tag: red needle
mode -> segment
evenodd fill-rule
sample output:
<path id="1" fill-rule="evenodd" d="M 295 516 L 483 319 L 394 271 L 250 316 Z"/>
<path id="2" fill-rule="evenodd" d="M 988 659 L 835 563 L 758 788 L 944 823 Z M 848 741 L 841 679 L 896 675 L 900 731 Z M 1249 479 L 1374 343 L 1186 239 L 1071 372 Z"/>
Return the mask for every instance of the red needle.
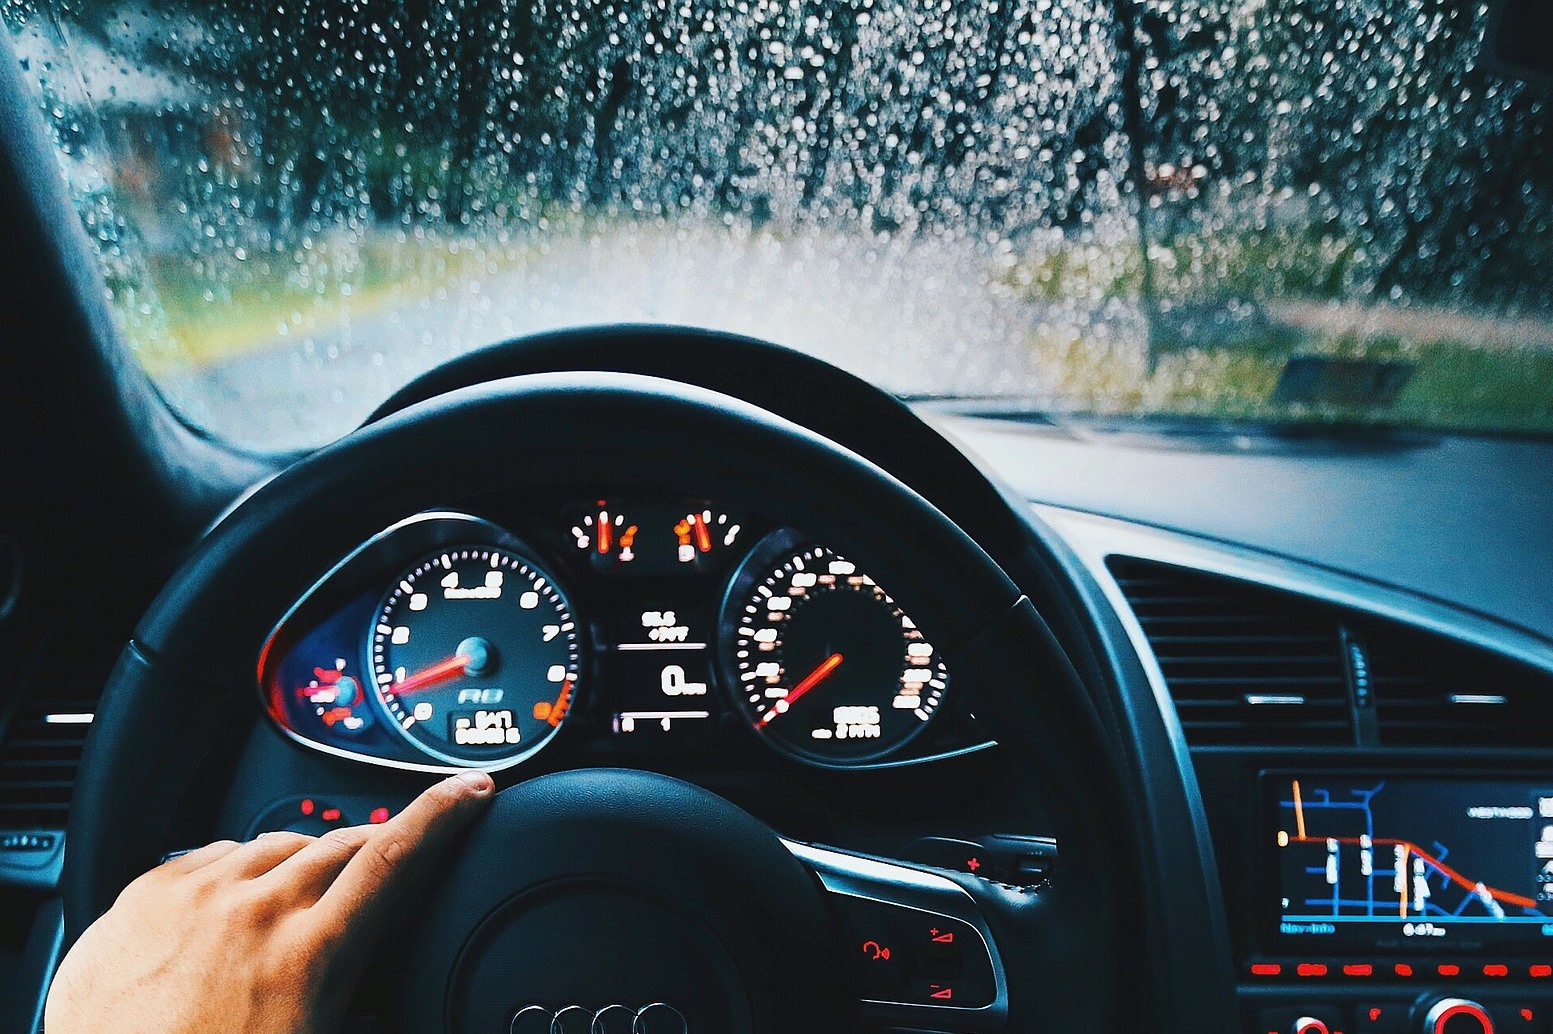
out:
<path id="1" fill-rule="evenodd" d="M 835 653 L 828 657 L 815 669 L 776 703 L 784 706 L 774 706 L 761 720 L 762 725 L 769 723 L 776 717 L 790 709 L 791 705 L 830 675 L 843 662 L 843 654 Z"/>
<path id="2" fill-rule="evenodd" d="M 411 693 L 462 675 L 471 661 L 470 657 L 463 655 L 458 655 L 432 665 L 387 686 L 387 690 L 397 696 Z"/>
<path id="3" fill-rule="evenodd" d="M 710 551 L 712 547 L 709 530 L 704 518 L 696 514 L 692 519 L 692 528 L 694 532 L 699 550 L 704 553 Z"/>

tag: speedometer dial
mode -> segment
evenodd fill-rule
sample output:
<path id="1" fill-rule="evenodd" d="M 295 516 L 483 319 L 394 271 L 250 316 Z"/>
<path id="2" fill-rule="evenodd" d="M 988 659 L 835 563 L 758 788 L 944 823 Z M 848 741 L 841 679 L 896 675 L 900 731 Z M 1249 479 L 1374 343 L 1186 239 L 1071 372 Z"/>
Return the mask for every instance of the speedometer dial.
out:
<path id="1" fill-rule="evenodd" d="M 507 761 L 534 753 L 554 735 L 570 709 L 579 674 L 580 638 L 569 606 L 552 579 L 529 560 L 505 549 L 481 545 L 448 549 L 426 559 L 402 575 L 379 607 L 371 644 L 375 689 L 393 724 L 421 750 L 441 760 L 470 767 Z"/>
<path id="2" fill-rule="evenodd" d="M 782 749 L 808 759 L 841 764 L 871 760 L 895 751 L 917 735 L 934 716 L 949 685 L 949 672 L 933 646 L 884 589 L 851 562 L 823 547 L 815 546 L 787 554 L 754 585 L 739 614 L 732 650 L 736 700 L 759 735 Z"/>

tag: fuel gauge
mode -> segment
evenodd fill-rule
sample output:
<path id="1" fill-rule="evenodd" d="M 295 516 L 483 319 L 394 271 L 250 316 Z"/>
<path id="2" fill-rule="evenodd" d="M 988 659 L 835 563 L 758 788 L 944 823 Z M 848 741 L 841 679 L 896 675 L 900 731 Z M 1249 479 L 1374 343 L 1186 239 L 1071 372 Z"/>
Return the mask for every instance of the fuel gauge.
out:
<path id="1" fill-rule="evenodd" d="M 636 558 L 636 538 L 639 528 L 620 511 L 611 508 L 607 501 L 601 499 L 570 528 L 576 548 L 589 556 L 594 566 L 605 569 L 632 563 Z"/>

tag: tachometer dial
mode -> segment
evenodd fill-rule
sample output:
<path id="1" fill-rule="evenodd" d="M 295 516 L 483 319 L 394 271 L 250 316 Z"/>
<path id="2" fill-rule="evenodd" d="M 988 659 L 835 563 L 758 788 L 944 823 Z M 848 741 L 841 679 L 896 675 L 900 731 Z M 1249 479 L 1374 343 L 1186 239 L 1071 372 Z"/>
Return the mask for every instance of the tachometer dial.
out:
<path id="1" fill-rule="evenodd" d="M 841 764 L 871 760 L 893 752 L 917 735 L 933 717 L 950 683 L 947 668 L 933 646 L 887 592 L 851 562 L 823 547 L 815 546 L 787 555 L 757 581 L 740 609 L 731 648 L 737 701 L 759 735 L 785 750 L 812 760 Z"/>
<path id="2" fill-rule="evenodd" d="M 531 561 L 505 549 L 488 546 L 467 546 L 440 551 L 404 573 L 379 607 L 371 642 L 375 690 L 390 719 L 419 749 L 443 761 L 472 767 L 533 754 L 554 735 L 570 708 L 579 675 L 580 643 L 571 609 L 552 579 Z"/>

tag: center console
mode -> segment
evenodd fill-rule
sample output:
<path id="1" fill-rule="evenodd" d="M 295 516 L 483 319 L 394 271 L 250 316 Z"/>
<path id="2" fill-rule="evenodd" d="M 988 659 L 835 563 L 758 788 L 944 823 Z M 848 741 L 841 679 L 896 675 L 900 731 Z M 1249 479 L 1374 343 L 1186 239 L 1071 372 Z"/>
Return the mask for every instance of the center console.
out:
<path id="1" fill-rule="evenodd" d="M 1358 758 L 1311 754 L 1310 764 L 1273 767 L 1243 752 L 1196 752 L 1235 936 L 1243 1029 L 1254 1034 L 1484 1034 L 1497 1032 L 1553 1033 L 1553 775 L 1498 770 L 1490 763 L 1467 769 L 1427 768 L 1393 757 Z"/>

